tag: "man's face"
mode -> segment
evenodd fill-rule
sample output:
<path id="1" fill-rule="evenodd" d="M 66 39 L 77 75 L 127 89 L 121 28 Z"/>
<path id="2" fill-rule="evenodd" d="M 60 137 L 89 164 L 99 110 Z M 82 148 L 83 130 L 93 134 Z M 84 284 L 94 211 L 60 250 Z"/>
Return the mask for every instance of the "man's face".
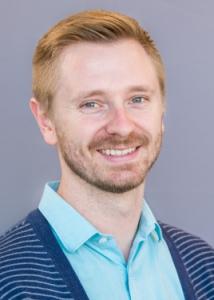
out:
<path id="1" fill-rule="evenodd" d="M 138 42 L 128 39 L 110 43 L 92 43 L 86 42 L 70 46 L 63 51 L 60 60 L 58 90 L 53 103 L 53 118 L 56 132 L 58 149 L 60 153 L 62 169 L 62 174 L 69 171 L 70 175 L 74 173 L 90 184 L 102 190 L 117 193 L 126 192 L 142 184 L 148 171 L 158 156 L 161 144 L 163 127 L 162 121 L 163 115 L 163 102 L 157 77 L 156 71 L 151 60 L 142 47 Z"/>

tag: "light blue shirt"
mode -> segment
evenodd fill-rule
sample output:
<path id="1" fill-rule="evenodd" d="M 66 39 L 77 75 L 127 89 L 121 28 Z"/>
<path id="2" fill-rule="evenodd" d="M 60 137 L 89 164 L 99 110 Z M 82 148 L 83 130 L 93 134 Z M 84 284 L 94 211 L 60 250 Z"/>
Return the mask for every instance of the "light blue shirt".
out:
<path id="1" fill-rule="evenodd" d="M 163 238 L 161 229 L 150 209 L 147 203 L 144 201 L 143 209 L 138 229 L 127 262 L 118 247 L 113 236 L 101 233 L 60 196 L 56 192 L 58 188 L 59 182 L 51 182 L 46 184 L 39 208 L 42 213 L 48 221 L 57 240 L 62 250 L 69 261 L 80 280 L 90 300 L 184 300 L 182 288 L 172 259 L 166 243 Z"/>

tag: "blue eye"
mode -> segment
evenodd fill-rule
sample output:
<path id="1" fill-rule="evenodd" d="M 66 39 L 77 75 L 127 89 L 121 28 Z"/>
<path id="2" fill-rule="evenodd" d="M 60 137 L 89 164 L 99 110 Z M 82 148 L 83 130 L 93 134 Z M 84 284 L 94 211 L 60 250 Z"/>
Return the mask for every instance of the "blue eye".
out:
<path id="1" fill-rule="evenodd" d="M 135 96 L 137 97 L 133 97 L 131 100 L 132 102 L 138 104 L 139 103 L 140 104 L 144 102 L 145 101 L 144 97 L 140 96 Z"/>
<path id="2" fill-rule="evenodd" d="M 88 102 L 87 102 L 82 105 L 82 107 L 87 108 L 97 108 L 98 106 L 98 104 L 96 102 L 92 101 Z"/>
<path id="3" fill-rule="evenodd" d="M 90 100 L 92 101 L 88 100 L 90 101 L 83 102 L 80 106 L 80 110 L 84 113 L 91 114 L 95 113 L 99 113 L 99 112 L 103 111 L 104 107 L 103 104 L 98 101 L 94 100 L 96 101 Z"/>

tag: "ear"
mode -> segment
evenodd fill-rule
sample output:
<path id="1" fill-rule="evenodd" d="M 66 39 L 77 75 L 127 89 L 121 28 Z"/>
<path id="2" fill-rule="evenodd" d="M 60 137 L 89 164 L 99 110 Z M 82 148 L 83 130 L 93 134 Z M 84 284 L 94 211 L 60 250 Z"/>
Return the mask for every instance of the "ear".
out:
<path id="1" fill-rule="evenodd" d="M 165 129 L 165 124 L 163 119 L 162 121 L 162 133 L 164 133 Z"/>
<path id="2" fill-rule="evenodd" d="M 165 115 L 165 112 L 162 117 L 162 121 L 161 126 L 162 133 L 166 132 L 165 131 L 165 117 L 164 119 Z"/>
<path id="3" fill-rule="evenodd" d="M 35 118 L 39 127 L 43 137 L 46 143 L 51 145 L 55 145 L 57 142 L 57 138 L 55 130 L 55 127 L 52 120 L 51 120 L 41 107 L 41 105 L 35 98 L 31 98 L 29 104 L 31 111 Z"/>

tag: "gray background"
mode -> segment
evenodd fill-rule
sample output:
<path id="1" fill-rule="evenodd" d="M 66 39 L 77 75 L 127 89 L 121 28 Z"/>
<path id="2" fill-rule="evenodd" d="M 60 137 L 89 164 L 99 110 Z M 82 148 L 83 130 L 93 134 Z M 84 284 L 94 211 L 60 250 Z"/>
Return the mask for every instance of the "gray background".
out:
<path id="1" fill-rule="evenodd" d="M 43 187 L 46 181 L 55 179 L 60 177 L 59 167 L 55 150 L 43 142 L 40 133 L 28 107 L 28 101 L 31 95 L 31 63 L 32 53 L 38 39 L 50 27 L 61 18 L 83 9 L 100 8 L 116 10 L 137 18 L 144 27 L 149 31 L 159 47 L 166 65 L 168 90 L 167 95 L 167 113 L 165 118 L 166 130 L 162 152 L 159 160 L 152 171 L 147 182 L 146 197 L 155 213 L 157 218 L 180 227 L 202 237 L 214 246 L 213 226 L 214 194 L 213 186 L 214 148 L 213 132 L 214 108 L 214 86 L 213 82 L 214 62 L 214 0 L 141 0 L 137 1 L 95 0 L 88 1 L 78 0 L 0 0 L 0 108 L 0 167 L 0 232 L 4 231 L 37 205 L 42 193 Z"/>

